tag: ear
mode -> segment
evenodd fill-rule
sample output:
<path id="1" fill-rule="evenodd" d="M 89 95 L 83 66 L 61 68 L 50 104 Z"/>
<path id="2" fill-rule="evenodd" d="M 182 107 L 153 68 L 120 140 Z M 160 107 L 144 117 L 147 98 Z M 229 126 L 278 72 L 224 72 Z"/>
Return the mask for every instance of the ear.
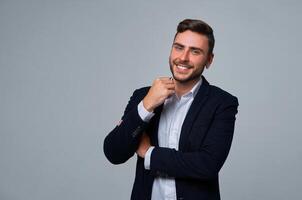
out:
<path id="1" fill-rule="evenodd" d="M 207 61 L 206 66 L 207 70 L 210 66 L 213 60 L 214 56 L 213 52 L 210 56 L 209 54 Z"/>

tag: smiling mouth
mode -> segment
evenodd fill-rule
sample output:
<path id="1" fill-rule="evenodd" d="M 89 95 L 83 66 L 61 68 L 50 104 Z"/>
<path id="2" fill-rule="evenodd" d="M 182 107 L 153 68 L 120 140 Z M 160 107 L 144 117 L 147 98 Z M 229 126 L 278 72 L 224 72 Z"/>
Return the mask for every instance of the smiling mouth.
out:
<path id="1" fill-rule="evenodd" d="M 176 67 L 182 70 L 186 70 L 192 68 L 191 66 L 185 65 L 176 65 Z"/>

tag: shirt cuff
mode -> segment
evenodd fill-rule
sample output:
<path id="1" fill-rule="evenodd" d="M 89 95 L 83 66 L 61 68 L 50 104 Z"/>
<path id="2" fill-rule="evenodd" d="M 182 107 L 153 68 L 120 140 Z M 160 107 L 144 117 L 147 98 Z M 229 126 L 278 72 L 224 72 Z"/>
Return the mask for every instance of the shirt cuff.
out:
<path id="1" fill-rule="evenodd" d="M 150 146 L 145 155 L 144 162 L 144 166 L 146 170 L 150 170 L 151 155 L 152 152 L 154 148 L 154 146 Z"/>
<path id="2" fill-rule="evenodd" d="M 141 119 L 145 122 L 149 122 L 152 117 L 154 116 L 154 113 L 153 112 L 149 112 L 148 109 L 147 111 L 143 105 L 143 101 L 141 101 L 138 105 L 138 113 Z"/>

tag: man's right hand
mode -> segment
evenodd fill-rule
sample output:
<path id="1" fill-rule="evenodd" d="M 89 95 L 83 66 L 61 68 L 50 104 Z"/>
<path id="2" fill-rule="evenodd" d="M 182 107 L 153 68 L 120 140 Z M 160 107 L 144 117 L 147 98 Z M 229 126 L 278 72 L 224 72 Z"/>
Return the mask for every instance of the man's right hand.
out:
<path id="1" fill-rule="evenodd" d="M 155 79 L 149 91 L 143 100 L 143 105 L 147 111 L 148 110 L 149 112 L 153 112 L 155 108 L 162 104 L 168 97 L 175 93 L 175 87 L 174 80 L 168 77 L 161 77 L 163 78 L 159 78 Z"/>

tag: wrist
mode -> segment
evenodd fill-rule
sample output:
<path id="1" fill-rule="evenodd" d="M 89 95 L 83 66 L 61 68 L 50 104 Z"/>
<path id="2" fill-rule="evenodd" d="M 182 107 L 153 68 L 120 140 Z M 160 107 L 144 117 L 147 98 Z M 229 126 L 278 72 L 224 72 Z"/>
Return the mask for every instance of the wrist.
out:
<path id="1" fill-rule="evenodd" d="M 143 105 L 145 109 L 149 112 L 153 112 L 154 110 L 154 106 L 151 105 L 148 101 L 149 100 L 143 99 Z"/>

